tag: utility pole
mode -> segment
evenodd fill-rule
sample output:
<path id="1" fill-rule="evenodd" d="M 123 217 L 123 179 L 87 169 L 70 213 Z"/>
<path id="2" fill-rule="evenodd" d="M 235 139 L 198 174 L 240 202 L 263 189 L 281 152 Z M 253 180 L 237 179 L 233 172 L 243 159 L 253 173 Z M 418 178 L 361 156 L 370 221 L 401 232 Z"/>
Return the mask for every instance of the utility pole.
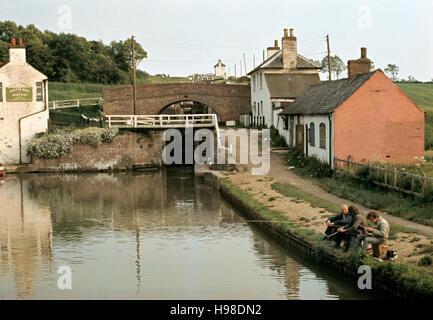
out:
<path id="1" fill-rule="evenodd" d="M 132 55 L 133 73 L 133 99 L 134 115 L 136 115 L 136 73 L 135 54 L 135 45 L 134 36 L 131 37 L 132 43 Z"/>
<path id="2" fill-rule="evenodd" d="M 326 38 L 327 43 L 328 59 L 328 65 L 329 77 L 329 81 L 331 81 L 331 74 L 332 70 L 331 59 L 330 50 L 329 39 L 329 35 L 327 35 Z"/>
<path id="3" fill-rule="evenodd" d="M 240 60 L 240 77 L 242 77 L 242 60 Z"/>
<path id="4" fill-rule="evenodd" d="M 243 53 L 244 68 L 245 74 L 246 76 L 247 72 L 247 68 L 246 64 L 245 53 Z"/>
<path id="5" fill-rule="evenodd" d="M 255 69 L 255 54 L 253 54 L 253 69 Z"/>
<path id="6" fill-rule="evenodd" d="M 265 52 L 264 48 L 262 52 L 263 54 L 263 63 L 265 60 Z"/>
<path id="7" fill-rule="evenodd" d="M 236 79 L 236 64 L 234 64 L 234 76 Z"/>

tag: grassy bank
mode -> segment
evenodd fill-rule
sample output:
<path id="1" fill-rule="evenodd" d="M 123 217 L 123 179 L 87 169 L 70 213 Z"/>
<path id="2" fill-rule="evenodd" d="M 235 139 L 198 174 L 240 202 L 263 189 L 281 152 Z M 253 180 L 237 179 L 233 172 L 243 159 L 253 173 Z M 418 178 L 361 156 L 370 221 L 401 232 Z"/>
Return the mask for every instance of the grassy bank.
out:
<path id="1" fill-rule="evenodd" d="M 324 164 L 313 158 L 306 160 L 293 151 L 290 151 L 286 158 L 288 165 L 295 166 L 293 172 L 316 183 L 323 189 L 330 193 L 342 198 L 350 200 L 372 209 L 379 210 L 410 220 L 423 224 L 433 226 L 433 200 L 429 197 L 422 198 L 403 194 L 393 190 L 385 189 L 374 184 L 343 176 L 336 176 L 328 173 L 329 171 L 323 169 Z"/>
<path id="2" fill-rule="evenodd" d="M 363 265 L 369 265 L 372 270 L 374 284 L 380 284 L 381 287 L 385 287 L 393 294 L 401 297 L 427 299 L 432 299 L 433 295 L 433 273 L 430 266 L 426 267 L 421 267 L 409 263 L 379 262 L 356 251 L 343 252 L 334 248 L 330 245 L 321 241 L 322 236 L 316 233 L 312 230 L 306 229 L 292 221 L 283 213 L 277 210 L 272 209 L 271 205 L 265 205 L 255 199 L 251 194 L 235 185 L 227 178 L 220 178 L 219 183 L 226 189 L 239 201 L 243 204 L 243 207 L 251 208 L 265 220 L 272 221 L 283 231 L 294 234 L 311 245 L 314 251 L 313 257 L 319 264 L 325 256 L 330 255 L 336 257 L 340 263 L 347 264 L 355 275 L 358 266 Z M 279 191 L 283 196 L 299 199 L 310 202 L 311 205 L 323 207 L 335 212 L 338 208 L 333 204 L 309 194 L 291 185 L 282 183 L 274 183 L 271 187 Z"/>
<path id="3" fill-rule="evenodd" d="M 412 100 L 420 107 L 423 108 L 426 113 L 425 130 L 425 149 L 433 149 L 433 83 L 397 83 L 398 87 Z"/>

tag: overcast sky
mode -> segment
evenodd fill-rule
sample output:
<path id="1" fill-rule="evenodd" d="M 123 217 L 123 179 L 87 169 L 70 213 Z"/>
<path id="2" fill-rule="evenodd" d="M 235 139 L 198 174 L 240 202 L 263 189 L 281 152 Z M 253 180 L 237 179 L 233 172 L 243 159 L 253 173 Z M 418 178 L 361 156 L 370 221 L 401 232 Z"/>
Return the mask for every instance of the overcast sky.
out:
<path id="1" fill-rule="evenodd" d="M 325 1 L 313 0 L 292 1 L 286 0 L 153 0 L 136 1 L 132 0 L 68 0 L 64 1 L 46 0 L 31 1 L 19 0 L 0 0 L 0 20 L 12 20 L 21 25 L 35 24 L 39 29 L 78 34 L 90 40 L 101 40 L 105 43 L 129 37 L 133 34 L 148 53 L 148 58 L 138 66 L 152 74 L 161 73 L 184 76 L 196 73 L 210 73 L 220 57 L 232 74 L 236 63 L 239 76 L 239 64 L 245 52 L 248 71 L 252 69 L 254 54 L 256 67 L 262 60 L 262 50 L 272 45 L 275 38 L 281 41 L 284 28 L 293 28 L 298 41 L 298 52 L 310 59 L 320 60 L 326 53 L 325 35 L 330 35 L 331 54 L 340 56 L 344 60 L 359 58 L 361 46 L 367 46 L 367 56 L 374 61 L 375 67 L 384 69 L 389 62 L 400 67 L 399 78 L 406 78 L 410 75 L 425 82 L 433 78 L 433 1 L 429 0 L 329 0 Z"/>

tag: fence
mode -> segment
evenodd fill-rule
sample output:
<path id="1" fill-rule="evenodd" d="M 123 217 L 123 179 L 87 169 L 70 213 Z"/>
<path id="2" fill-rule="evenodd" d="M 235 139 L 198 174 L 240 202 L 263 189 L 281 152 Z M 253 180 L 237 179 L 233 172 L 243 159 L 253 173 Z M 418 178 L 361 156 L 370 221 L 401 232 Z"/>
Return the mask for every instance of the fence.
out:
<path id="1" fill-rule="evenodd" d="M 250 126 L 253 127 L 264 127 L 265 125 L 265 117 L 263 116 L 250 116 Z"/>
<path id="2" fill-rule="evenodd" d="M 71 108 L 75 108 L 87 106 L 101 106 L 102 104 L 102 98 L 88 98 L 84 99 L 77 99 L 67 100 L 55 101 L 49 102 L 49 109 L 55 110 L 58 109 Z"/>
<path id="3" fill-rule="evenodd" d="M 380 186 L 408 194 L 419 196 L 424 196 L 428 187 L 433 187 L 433 178 L 399 171 L 395 168 L 391 169 L 384 168 L 372 165 L 371 163 L 365 164 L 342 159 L 334 158 L 334 169 L 336 173 L 340 173 L 364 181 L 368 181 Z"/>
<path id="4" fill-rule="evenodd" d="M 90 118 L 78 113 L 59 111 L 53 110 L 49 110 L 49 116 L 51 124 L 55 126 L 67 126 L 73 124 L 81 127 L 85 127 L 94 126 L 103 127 L 104 122 L 103 118 Z"/>

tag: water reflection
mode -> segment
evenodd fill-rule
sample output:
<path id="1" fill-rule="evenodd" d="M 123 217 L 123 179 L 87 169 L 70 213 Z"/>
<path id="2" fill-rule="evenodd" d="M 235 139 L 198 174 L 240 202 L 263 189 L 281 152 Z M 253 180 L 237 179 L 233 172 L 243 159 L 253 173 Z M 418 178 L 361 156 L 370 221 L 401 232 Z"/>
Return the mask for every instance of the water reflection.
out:
<path id="1" fill-rule="evenodd" d="M 131 174 L 28 175 L 21 177 L 9 176 L 0 187 L 0 229 L 1 249 L 0 298 L 38 298 L 69 299 L 74 298 L 169 299 L 311 299 L 366 298 L 358 290 L 292 255 L 244 219 L 210 187 L 196 181 L 190 168 L 174 168 L 151 173 Z M 61 265 L 70 265 L 73 271 L 73 290 L 58 290 L 56 269 Z"/>

